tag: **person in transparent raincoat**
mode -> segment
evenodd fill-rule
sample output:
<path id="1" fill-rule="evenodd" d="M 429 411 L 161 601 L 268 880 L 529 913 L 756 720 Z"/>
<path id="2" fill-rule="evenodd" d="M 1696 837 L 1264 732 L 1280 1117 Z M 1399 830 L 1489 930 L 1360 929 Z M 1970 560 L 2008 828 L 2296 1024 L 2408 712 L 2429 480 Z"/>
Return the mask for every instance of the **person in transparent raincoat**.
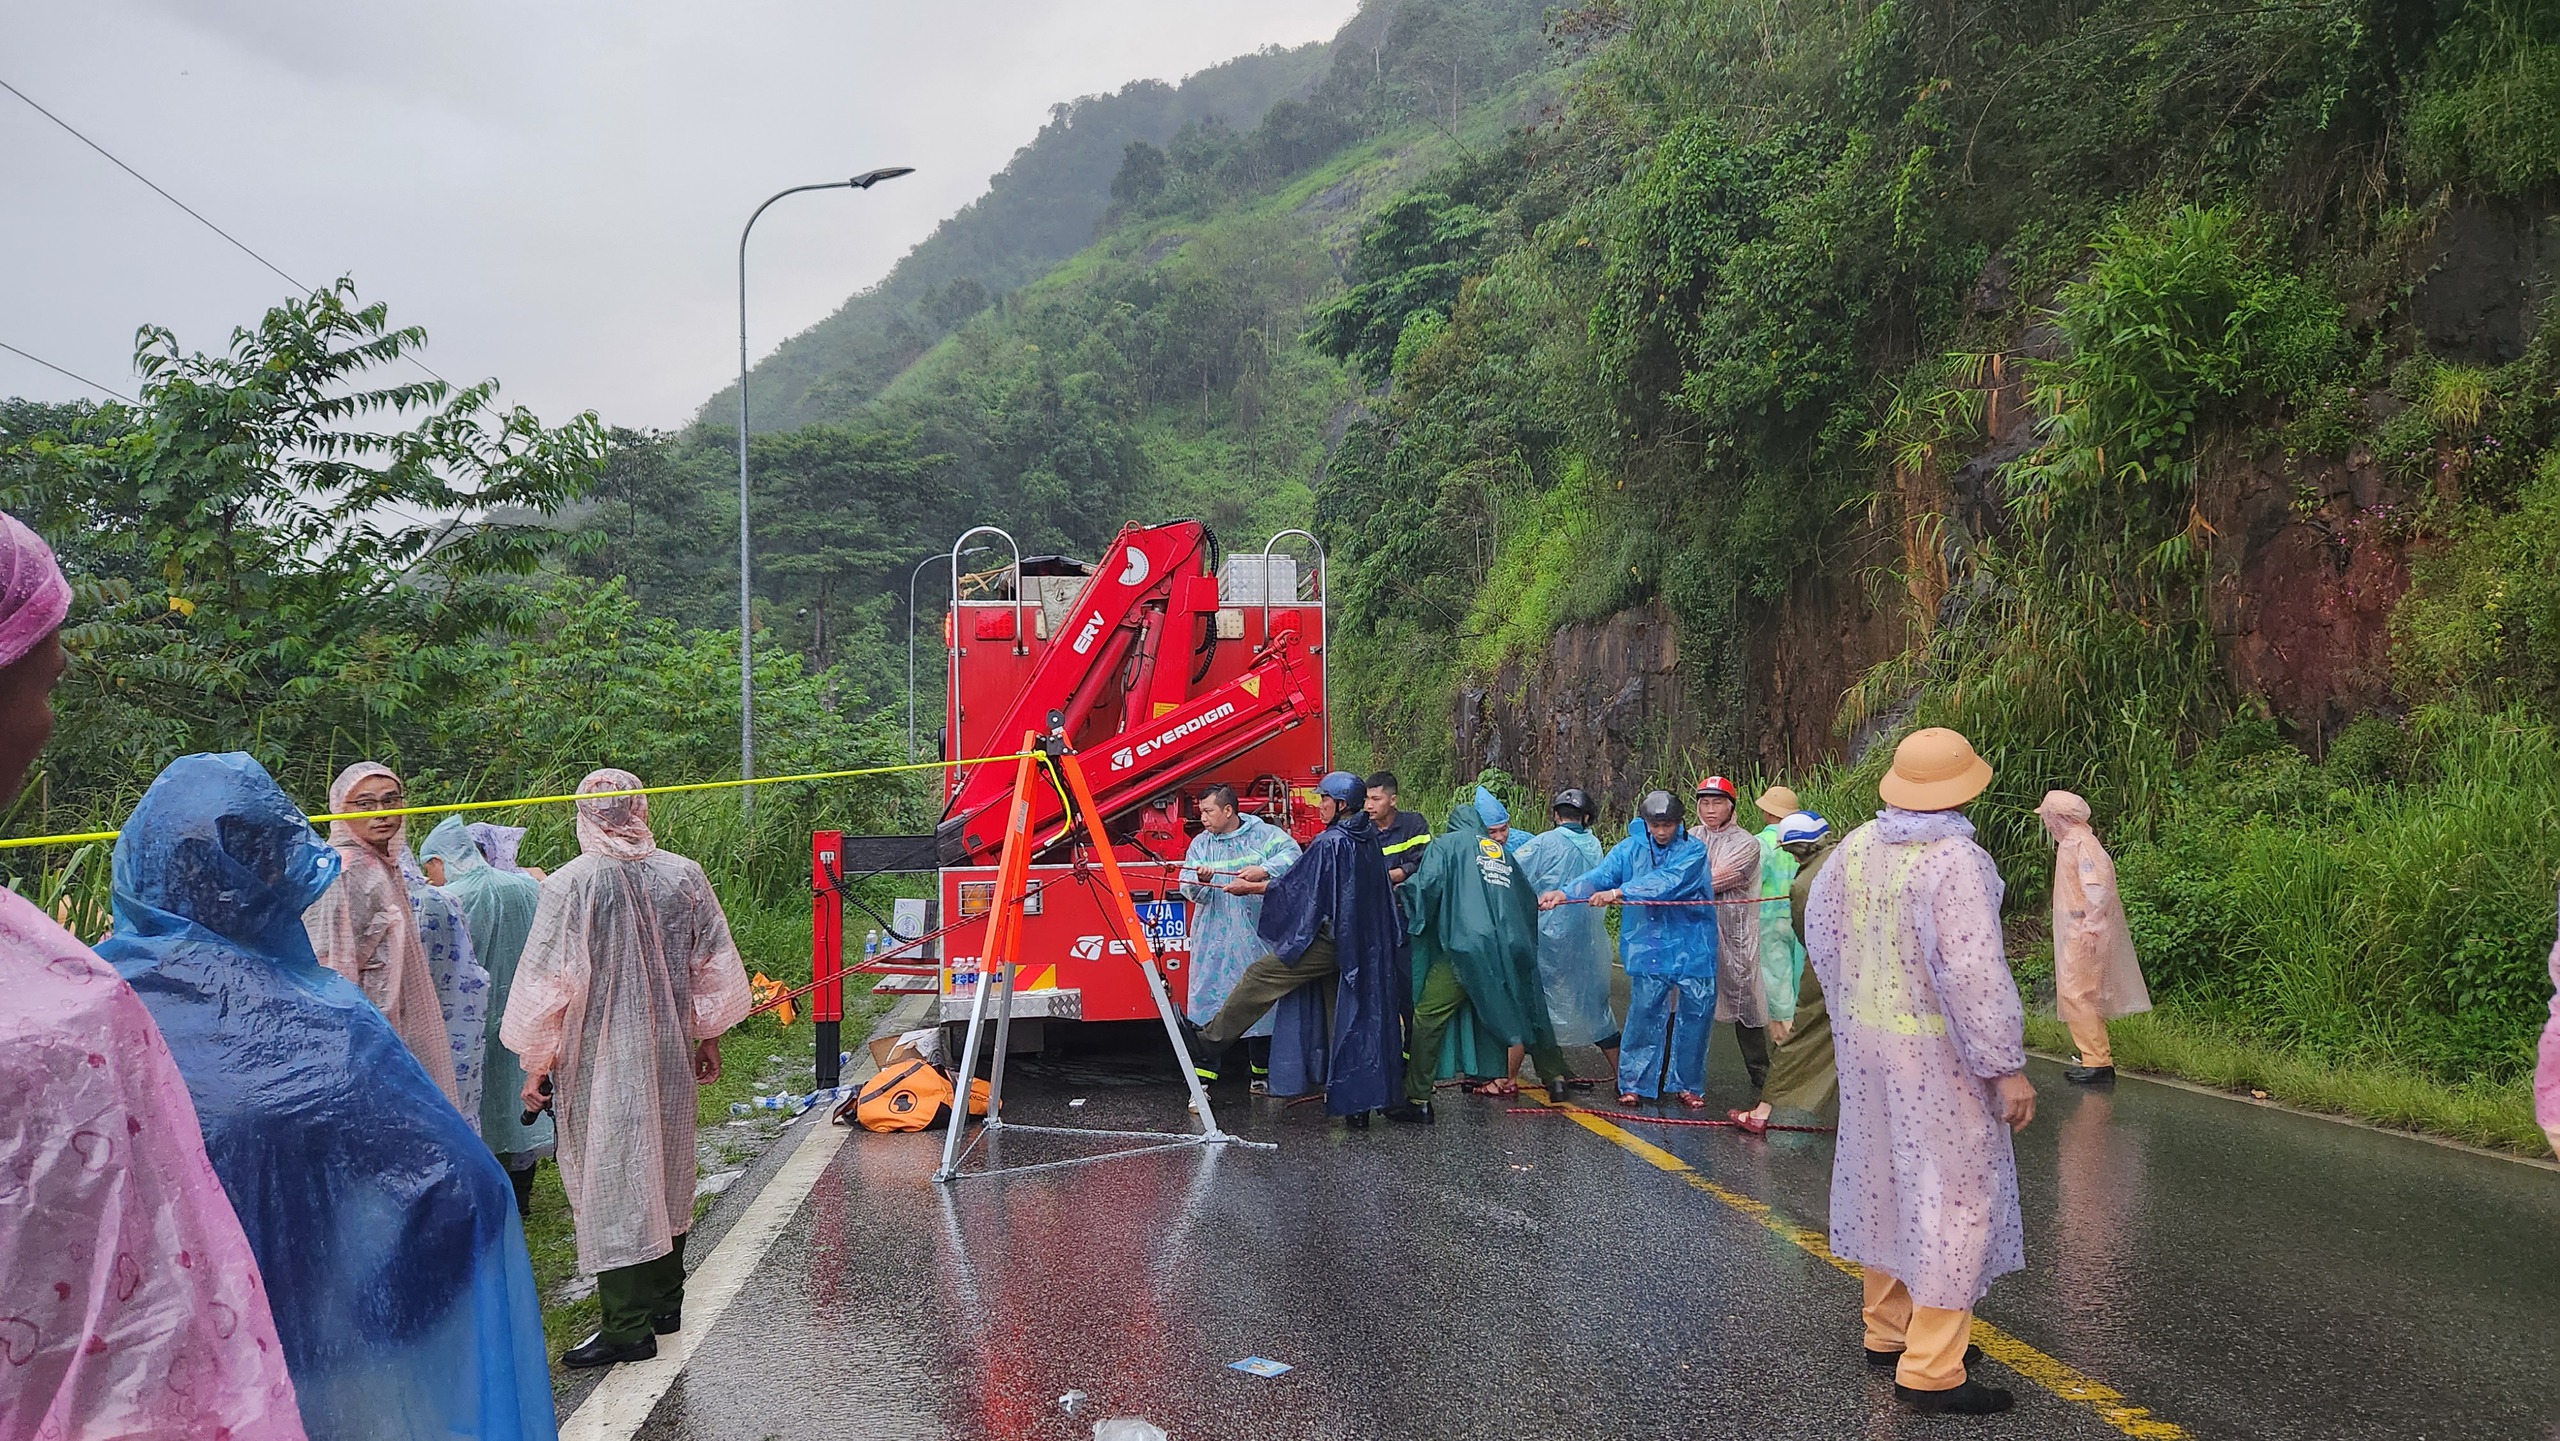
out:
<path id="1" fill-rule="evenodd" d="M 655 1336 L 682 1328 L 683 1240 L 693 1221 L 697 1090 L 720 1076 L 719 1037 L 749 1014 L 752 992 L 722 909 L 700 865 L 655 845 L 644 795 L 637 777 L 603 768 L 582 781 L 576 809 L 581 855 L 545 880 L 508 999 L 500 1039 L 523 1063 L 525 1109 L 538 1111 L 547 1098 L 556 1117 L 560 1174 L 573 1212 L 580 1269 L 596 1275 L 603 1314 L 599 1332 L 561 1357 L 568 1367 L 594 1367 L 655 1356 Z"/>
<path id="2" fill-rule="evenodd" d="M 1621 1105 L 1654 1099 L 1666 1085 L 1683 1106 L 1702 1109 L 1707 1040 L 1714 1016 L 1719 958 L 1718 924 L 1712 909 L 1706 846 L 1682 829 L 1680 804 L 1668 791 L 1647 792 L 1626 837 L 1593 869 L 1539 899 L 1548 911 L 1576 902 L 1594 906 L 1626 904 L 1620 920 L 1620 958 L 1630 981 L 1631 1001 L 1621 1049 L 1618 1085 Z"/>
<path id="3" fill-rule="evenodd" d="M 303 916 L 311 947 L 321 964 L 352 982 L 383 1013 L 445 1095 L 459 1108 L 460 1089 L 453 1065 L 452 1041 L 400 862 L 405 852 L 405 817 L 379 816 L 329 823 L 330 846 L 339 854 L 339 874 Z M 367 760 L 346 766 L 330 787 L 331 814 L 398 809 L 407 803 L 399 777 L 385 766 Z"/>
<path id="4" fill-rule="evenodd" d="M 0 1279 L 0 1437 L 228 1436 L 238 1441 L 301 1441 L 305 1435 L 266 1290 L 238 1218 L 207 1156 L 193 1100 L 148 1008 L 112 968 L 31 900 L 0 887 Z M 67 661 L 57 635 L 71 605 L 71 589 L 44 542 L 15 518 L 0 513 L 0 806 L 15 800 L 54 727 L 50 699 Z"/>
<path id="5" fill-rule="evenodd" d="M 520 1063 L 501 1043 L 498 1031 L 540 896 L 539 882 L 519 871 L 502 870 L 488 861 L 474 834 L 480 826 L 466 826 L 458 816 L 448 816 L 430 833 L 419 854 L 430 881 L 460 905 L 478 957 L 488 978 L 485 1018 L 480 1038 L 485 1071 L 478 1127 L 514 1183 L 520 1216 L 529 1215 L 532 1185 L 539 1162 L 555 1153 L 554 1124 L 549 1113 L 538 1113 L 530 1124 L 523 1122 L 521 1093 L 525 1079 Z"/>
<path id="6" fill-rule="evenodd" d="M 1568 906 L 1544 909 L 1540 917 L 1539 969 L 1559 1045 L 1599 1047 L 1612 1069 L 1618 1065 L 1619 1027 L 1610 1004 L 1609 941 L 1603 916 L 1596 908 Z M 1594 813 L 1589 795 L 1576 787 L 1559 792 L 1552 805 L 1553 827 L 1519 842 L 1513 854 L 1537 894 L 1561 890 L 1578 876 L 1598 867 L 1606 849 L 1589 828 Z"/>

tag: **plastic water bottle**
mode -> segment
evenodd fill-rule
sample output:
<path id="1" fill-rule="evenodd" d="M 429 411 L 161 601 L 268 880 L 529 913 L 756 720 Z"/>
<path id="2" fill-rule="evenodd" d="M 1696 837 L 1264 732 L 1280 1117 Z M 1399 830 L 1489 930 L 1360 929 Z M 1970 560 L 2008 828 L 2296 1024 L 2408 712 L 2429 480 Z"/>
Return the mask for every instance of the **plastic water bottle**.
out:
<path id="1" fill-rule="evenodd" d="M 882 948 L 881 933 L 876 927 L 867 932 L 864 949 L 864 959 L 866 963 L 876 961 Z"/>
<path id="2" fill-rule="evenodd" d="M 731 1103 L 729 1110 L 730 1115 L 734 1118 L 741 1118 L 750 1114 L 752 1108 L 746 1103 Z"/>

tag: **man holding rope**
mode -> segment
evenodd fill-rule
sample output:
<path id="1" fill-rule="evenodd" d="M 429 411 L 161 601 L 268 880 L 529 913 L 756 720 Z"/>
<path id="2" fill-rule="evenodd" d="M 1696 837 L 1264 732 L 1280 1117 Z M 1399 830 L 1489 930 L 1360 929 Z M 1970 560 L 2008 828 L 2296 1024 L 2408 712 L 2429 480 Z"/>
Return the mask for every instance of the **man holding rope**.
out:
<path id="1" fill-rule="evenodd" d="M 1643 796 L 1627 837 L 1594 869 L 1539 899 L 1544 911 L 1575 901 L 1597 906 L 1624 904 L 1620 934 L 1621 961 L 1630 980 L 1631 1001 L 1620 1049 L 1619 1100 L 1622 1105 L 1656 1098 L 1665 1082 L 1665 1037 L 1668 1033 L 1668 1086 L 1683 1106 L 1702 1109 L 1706 1047 L 1716 1003 L 1718 941 L 1705 846 L 1683 830 L 1681 808 L 1673 794 L 1658 789 Z"/>

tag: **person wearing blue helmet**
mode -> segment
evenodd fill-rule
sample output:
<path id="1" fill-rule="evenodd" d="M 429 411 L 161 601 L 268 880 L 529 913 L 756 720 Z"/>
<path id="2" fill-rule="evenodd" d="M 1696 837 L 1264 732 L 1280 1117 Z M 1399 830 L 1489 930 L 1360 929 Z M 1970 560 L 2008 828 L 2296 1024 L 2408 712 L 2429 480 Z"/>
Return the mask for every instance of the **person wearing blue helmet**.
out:
<path id="1" fill-rule="evenodd" d="M 1319 781 L 1317 807 L 1326 827 L 1305 847 L 1296 865 L 1269 885 L 1257 929 L 1271 953 L 1245 967 L 1213 1020 L 1195 1029 L 1185 1018 L 1186 1040 L 1196 1048 L 1225 1049 L 1284 998 L 1315 982 L 1333 982 L 1333 1014 L 1322 1064 L 1327 1113 L 1366 1129 L 1371 1113 L 1399 1103 L 1404 999 L 1408 984 L 1401 961 L 1401 926 L 1375 824 L 1362 808 L 1367 788 L 1359 776 L 1336 770 Z M 1274 1088 L 1283 1072 L 1300 1070 L 1300 1059 L 1283 1053 L 1294 1028 L 1284 1019 L 1273 1052 Z"/>
<path id="2" fill-rule="evenodd" d="M 1680 802 L 1667 791 L 1655 790 L 1644 795 L 1628 834 L 1595 868 L 1540 898 L 1544 910 L 1575 902 L 1598 906 L 1623 905 L 1619 952 L 1630 981 L 1631 1000 L 1620 1048 L 1619 1098 L 1622 1105 L 1655 1098 L 1665 1083 L 1684 1107 L 1702 1108 L 1706 1043 L 1714 1015 L 1719 957 L 1718 940 L 1705 845 L 1683 830 Z"/>
<path id="3" fill-rule="evenodd" d="M 194 1103 L 213 1170 L 233 1204 L 271 1296 L 281 1347 L 309 1434 L 329 1438 L 554 1438 L 557 1433 L 538 1295 L 508 1176 L 410 1048 L 358 986 L 319 965 L 301 917 L 338 874 L 341 861 L 253 757 L 237 754 L 182 756 L 159 775 L 123 826 L 112 857 L 114 933 L 98 948 L 152 1011 Z"/>

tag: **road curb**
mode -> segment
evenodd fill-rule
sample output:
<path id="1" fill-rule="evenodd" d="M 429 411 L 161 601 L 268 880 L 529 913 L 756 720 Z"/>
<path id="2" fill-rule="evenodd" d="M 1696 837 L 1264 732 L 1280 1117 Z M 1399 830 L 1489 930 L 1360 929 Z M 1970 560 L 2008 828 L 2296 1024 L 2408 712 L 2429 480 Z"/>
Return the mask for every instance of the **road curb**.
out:
<path id="1" fill-rule="evenodd" d="M 588 1390 L 558 1429 L 561 1441 L 621 1441 L 638 1433 L 649 1421 L 701 1342 L 718 1324 L 854 1129 L 830 1123 L 831 1107 L 819 1105 L 788 1123 L 801 1129 L 784 1144 L 772 1144 L 713 1210 L 724 1214 L 717 1229 L 697 1222 L 693 1238 L 711 1242 L 707 1247 L 688 1247 L 698 1259 L 687 1273 L 687 1328 L 661 1340 L 658 1355 L 651 1361 L 614 1365 Z M 907 996 L 880 1017 L 869 1035 L 872 1040 L 926 1024 L 935 995 Z M 854 1087 L 878 1073 L 865 1044 L 844 1071 L 843 1084 Z"/>
<path id="2" fill-rule="evenodd" d="M 2392 1137 L 2416 1141 L 2482 1157 L 2560 1173 L 2560 1159 L 2544 1159 L 2483 1147 L 2430 1133 L 2380 1124 L 2348 1115 L 2312 1109 L 2268 1097 L 2261 1098 L 2165 1074 L 2118 1068 L 2118 1078 L 2137 1080 L 2262 1109 L 2272 1109 L 2312 1119 L 2339 1124 Z M 2031 1048 L 2026 1054 L 2067 1067 L 2077 1063 L 2075 1058 Z"/>

